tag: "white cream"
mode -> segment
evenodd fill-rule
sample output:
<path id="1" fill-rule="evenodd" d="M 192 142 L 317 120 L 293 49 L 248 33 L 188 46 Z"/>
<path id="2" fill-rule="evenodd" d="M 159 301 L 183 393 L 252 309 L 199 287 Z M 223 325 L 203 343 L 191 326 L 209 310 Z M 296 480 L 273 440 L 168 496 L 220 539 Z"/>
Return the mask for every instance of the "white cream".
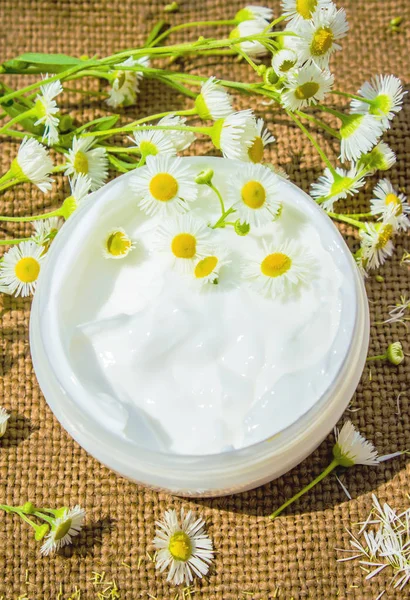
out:
<path id="1" fill-rule="evenodd" d="M 168 256 L 152 251 L 154 234 L 159 220 L 145 218 L 138 209 L 127 184 L 119 181 L 94 199 L 101 205 L 101 210 L 86 214 L 78 228 L 78 245 L 70 244 L 61 262 L 60 281 L 56 283 L 57 295 L 50 300 L 50 311 L 56 311 L 72 369 L 72 383 L 76 388 L 75 400 L 107 428 L 134 443 L 165 452 L 185 454 L 211 454 L 244 447 L 275 435 L 296 421 L 325 393 L 339 369 L 348 350 L 340 320 L 343 307 L 341 291 L 345 278 L 324 246 L 311 213 L 303 207 L 309 202 L 284 181 L 281 185 L 284 207 L 280 220 L 244 237 L 237 236 L 231 228 L 215 230 L 216 246 L 220 243 L 231 250 L 231 263 L 221 272 L 220 283 L 203 288 L 172 270 Z M 317 275 L 311 286 L 287 302 L 262 298 L 240 279 L 240 257 L 254 256 L 262 238 L 273 239 L 278 236 L 297 238 L 318 260 Z M 139 242 L 136 249 L 123 261 L 108 261 L 101 256 L 98 245 L 106 230 L 121 225 Z M 213 195 L 204 194 L 194 208 L 194 215 L 214 222 L 219 216 L 219 202 Z M 223 193 L 227 174 L 226 161 L 220 161 L 220 170 L 215 169 L 215 182 Z"/>

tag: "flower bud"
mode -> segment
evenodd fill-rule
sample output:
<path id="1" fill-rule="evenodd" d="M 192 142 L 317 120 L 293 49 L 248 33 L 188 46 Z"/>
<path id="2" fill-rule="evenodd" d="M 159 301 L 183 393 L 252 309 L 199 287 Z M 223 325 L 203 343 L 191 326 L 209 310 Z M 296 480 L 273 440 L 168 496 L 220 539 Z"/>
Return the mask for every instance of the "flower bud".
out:
<path id="1" fill-rule="evenodd" d="M 241 236 L 245 236 L 249 233 L 250 229 L 250 225 L 246 222 L 242 223 L 238 220 L 237 220 L 234 225 L 234 229 L 237 235 Z"/>
<path id="2" fill-rule="evenodd" d="M 397 365 L 401 364 L 404 360 L 404 354 L 401 342 L 394 342 L 388 346 L 386 354 L 386 358 L 393 364 L 397 366 Z"/>
<path id="3" fill-rule="evenodd" d="M 207 185 L 211 183 L 213 178 L 214 172 L 213 170 L 208 168 L 209 169 L 202 170 L 196 177 L 195 181 L 196 183 L 201 185 L 202 184 Z"/>

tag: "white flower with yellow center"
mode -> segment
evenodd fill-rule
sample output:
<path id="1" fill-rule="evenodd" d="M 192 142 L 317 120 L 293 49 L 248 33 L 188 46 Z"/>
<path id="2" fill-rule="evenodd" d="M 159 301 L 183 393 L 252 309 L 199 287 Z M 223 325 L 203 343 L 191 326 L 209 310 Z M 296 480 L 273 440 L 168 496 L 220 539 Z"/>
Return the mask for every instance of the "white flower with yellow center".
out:
<path id="1" fill-rule="evenodd" d="M 108 160 L 105 148 L 101 147 L 92 148 L 95 142 L 95 137 L 80 138 L 74 137 L 72 147 L 68 152 L 67 159 L 67 168 L 64 174 L 73 178 L 79 175 L 86 175 L 90 178 L 91 184 L 90 191 L 95 191 L 104 185 L 108 175 Z"/>
<path id="2" fill-rule="evenodd" d="M 53 217 L 43 220 L 33 221 L 32 224 L 34 226 L 35 232 L 31 238 L 39 245 L 45 247 L 48 249 L 53 239 L 54 239 L 64 223 L 63 219 L 59 217 Z"/>
<path id="3" fill-rule="evenodd" d="M 316 104 L 323 101 L 327 93 L 329 93 L 334 82 L 334 76 L 326 69 L 323 70 L 314 64 L 311 64 L 299 69 L 292 69 L 287 75 L 284 89 L 282 93 L 282 102 L 284 107 L 292 111 Z"/>
<path id="4" fill-rule="evenodd" d="M 213 548 L 212 541 L 206 533 L 204 527 L 205 523 L 202 518 L 196 518 L 191 511 L 185 512 L 182 507 L 179 519 L 177 512 L 171 509 L 165 512 L 163 520 L 156 522 L 157 527 L 154 545 L 157 551 L 156 558 L 156 567 L 161 572 L 169 568 L 167 580 L 177 586 L 185 582 L 188 586 L 195 576 L 201 578 L 207 574 L 213 558 Z"/>
<path id="5" fill-rule="evenodd" d="M 142 157 L 146 157 L 150 155 L 155 156 L 158 154 L 163 154 L 176 155 L 176 150 L 174 145 L 173 145 L 171 136 L 173 132 L 170 132 L 158 130 L 138 130 L 138 127 L 133 133 L 133 138 L 129 137 L 128 139 L 133 142 L 140 152 Z"/>
<path id="6" fill-rule="evenodd" d="M 216 148 L 221 150 L 225 158 L 241 160 L 245 162 L 249 161 L 249 150 L 252 146 L 257 134 L 256 122 L 254 114 L 251 109 L 236 112 L 226 118 L 216 121 L 213 127 L 212 140 Z"/>
<path id="7" fill-rule="evenodd" d="M 219 283 L 220 269 L 231 262 L 228 258 L 229 253 L 226 249 L 220 248 L 213 248 L 194 265 L 193 274 L 195 281 L 202 285 L 211 284 L 215 284 Z"/>
<path id="8" fill-rule="evenodd" d="M 387 76 L 377 75 L 369 82 L 365 82 L 358 92 L 359 95 L 372 102 L 370 103 L 356 99 L 352 99 L 351 104 L 351 113 L 356 114 L 365 114 L 369 113 L 380 119 L 385 130 L 390 127 L 390 122 L 398 112 L 402 109 L 404 93 L 401 80 L 392 75 Z"/>
<path id="9" fill-rule="evenodd" d="M 376 144 L 383 131 L 381 122 L 372 115 L 368 114 L 364 115 L 355 114 L 357 115 L 345 115 L 340 129 L 341 143 L 341 152 L 340 157 L 342 162 L 355 160 L 360 158 L 362 154 L 369 152 Z"/>
<path id="10" fill-rule="evenodd" d="M 149 67 L 150 63 L 149 57 L 143 57 L 136 59 L 130 57 L 120 64 L 116 65 L 116 69 L 113 73 L 114 77 L 111 88 L 109 92 L 109 97 L 106 101 L 108 105 L 114 108 L 122 106 L 129 106 L 135 104 L 137 95 L 139 91 L 139 82 L 143 76 L 142 72 L 121 69 L 121 67 L 134 67 L 138 65 L 145 67 Z"/>
<path id="11" fill-rule="evenodd" d="M 196 138 L 194 133 L 190 131 L 176 130 L 166 132 L 165 130 L 163 133 L 168 134 L 172 144 L 177 152 L 182 151 L 186 149 L 194 142 Z M 186 123 L 186 118 L 181 116 L 173 115 L 168 115 L 159 120 L 158 125 L 162 126 L 179 127 L 183 127 Z"/>
<path id="12" fill-rule="evenodd" d="M 311 189 L 311 196 L 316 199 L 321 198 L 328 198 L 321 205 L 326 211 L 332 211 L 334 203 L 338 200 L 346 198 L 357 193 L 360 188 L 364 185 L 365 181 L 364 177 L 358 177 L 358 173 L 357 169 L 354 165 L 350 170 L 345 170 L 340 168 L 336 168 L 333 174 L 330 169 L 326 168 L 323 175 L 319 177 L 318 181 L 312 184 Z"/>
<path id="13" fill-rule="evenodd" d="M 266 127 L 263 118 L 258 118 L 255 122 L 255 136 L 250 145 L 248 149 L 248 160 L 254 163 L 259 163 L 263 160 L 264 152 L 264 148 L 275 141 L 275 138 Z"/>
<path id="14" fill-rule="evenodd" d="M 53 163 L 46 148 L 33 138 L 24 137 L 18 151 L 17 156 L 13 161 L 10 170 L 10 174 L 11 178 L 15 178 L 21 181 L 29 181 L 35 185 L 43 192 L 45 192 L 51 189 L 53 180 L 49 175 L 53 168 Z"/>
<path id="15" fill-rule="evenodd" d="M 103 256 L 108 259 L 116 259 L 116 260 L 125 258 L 134 247 L 135 249 L 135 244 L 122 227 L 116 227 L 109 231 L 105 237 L 103 244 Z"/>
<path id="16" fill-rule="evenodd" d="M 296 32 L 300 36 L 297 40 L 296 46 L 299 56 L 300 62 L 310 61 L 314 62 L 321 67 L 327 67 L 332 53 L 342 48 L 337 42 L 341 39 L 345 37 L 348 30 L 348 25 L 344 9 L 337 9 L 333 2 L 316 10 L 313 14 L 311 19 L 300 22 Z"/>
<path id="17" fill-rule="evenodd" d="M 222 119 L 232 114 L 232 101 L 230 96 L 213 76 L 201 85 L 201 92 L 197 97 L 195 101 L 195 106 L 197 113 L 203 120 L 207 120 L 211 119 L 215 120 Z"/>
<path id="18" fill-rule="evenodd" d="M 289 48 L 285 48 L 280 50 L 273 55 L 271 64 L 274 71 L 278 77 L 282 77 L 286 75 L 290 70 L 298 66 L 298 57 L 297 53 L 293 50 Z"/>
<path id="19" fill-rule="evenodd" d="M 62 208 L 62 216 L 67 220 L 73 213 L 89 194 L 91 182 L 90 178 L 86 175 L 79 175 L 70 181 L 71 195 L 65 199 Z"/>
<path id="20" fill-rule="evenodd" d="M 57 516 L 52 524 L 50 533 L 47 536 L 45 541 L 41 547 L 41 554 L 46 556 L 53 552 L 58 550 L 63 547 L 72 543 L 72 538 L 78 535 L 82 528 L 85 515 L 85 511 L 78 505 L 71 509 L 65 509 L 56 512 L 62 512 L 61 516 Z"/>
<path id="21" fill-rule="evenodd" d="M 301 22 L 310 20 L 315 12 L 317 10 L 329 4 L 331 0 L 282 0 L 282 13 L 290 20 L 289 27 L 297 26 Z"/>
<path id="22" fill-rule="evenodd" d="M 2 407 L 0 407 L 0 438 L 3 437 L 6 431 L 9 418 L 10 418 L 10 414 Z"/>
<path id="23" fill-rule="evenodd" d="M 361 240 L 362 259 L 367 269 L 372 269 L 377 268 L 384 263 L 387 258 L 392 255 L 394 248 L 392 240 L 394 233 L 396 232 L 395 223 L 393 219 L 394 208 L 393 206 L 390 212 L 385 213 L 382 222 L 377 224 L 371 223 L 365 223 L 365 229 L 360 229 L 359 233 Z"/>
<path id="24" fill-rule="evenodd" d="M 12 248 L 4 254 L 2 262 L 0 264 L 0 284 L 7 286 L 7 293 L 25 297 L 34 293 L 44 257 L 42 247 L 37 245 L 34 241 L 25 241 Z"/>
<path id="25" fill-rule="evenodd" d="M 385 215 L 389 216 L 394 228 L 400 230 L 407 230 L 410 226 L 410 222 L 407 215 L 410 215 L 410 207 L 407 201 L 407 197 L 402 193 L 396 191 L 388 179 L 382 179 L 375 187 L 373 191 L 373 197 L 371 200 L 371 212 L 375 215 L 381 215 L 382 220 Z"/>
<path id="26" fill-rule="evenodd" d="M 146 166 L 138 169 L 133 174 L 130 185 L 137 197 L 140 208 L 149 215 L 161 214 L 169 215 L 187 212 L 190 203 L 196 200 L 198 193 L 198 188 L 195 182 L 195 174 L 189 166 L 185 165 L 179 157 L 175 158 L 168 155 L 147 156 Z"/>
<path id="27" fill-rule="evenodd" d="M 373 444 L 364 438 L 350 420 L 345 422 L 340 432 L 335 428 L 336 438 L 336 442 L 333 448 L 333 455 L 338 461 L 339 465 L 346 467 L 350 467 L 357 464 L 364 465 L 377 465 L 380 461 L 378 453 Z"/>
<path id="28" fill-rule="evenodd" d="M 293 240 L 288 240 L 282 243 L 267 243 L 263 240 L 263 250 L 258 259 L 248 262 L 243 268 L 243 277 L 249 279 L 252 286 L 261 294 L 272 299 L 285 298 L 294 293 L 298 286 L 308 284 L 315 277 L 315 260 L 308 250 Z"/>
<path id="29" fill-rule="evenodd" d="M 248 164 L 233 174 L 229 181 L 228 188 L 228 198 L 232 206 L 235 210 L 235 216 L 242 222 L 248 223 L 252 226 L 259 226 L 272 221 L 278 214 L 281 207 L 280 199 L 278 195 L 278 177 L 269 169 L 261 165 L 254 165 Z"/>
<path id="30" fill-rule="evenodd" d="M 154 244 L 156 249 L 164 252 L 170 255 L 177 270 L 183 273 L 192 273 L 195 265 L 198 261 L 206 256 L 209 252 L 210 229 L 200 221 L 194 219 L 189 215 L 184 215 L 159 226 Z"/>
<path id="31" fill-rule="evenodd" d="M 362 155 L 358 163 L 358 169 L 367 169 L 369 174 L 374 172 L 377 170 L 385 171 L 390 169 L 396 162 L 396 155 L 392 150 L 385 142 L 381 141 L 367 154 Z"/>
<path id="32" fill-rule="evenodd" d="M 35 125 L 43 124 L 44 128 L 43 140 L 46 138 L 49 145 L 53 145 L 58 141 L 59 137 L 58 129 L 59 119 L 56 114 L 60 111 L 54 98 L 60 94 L 63 90 L 62 86 L 59 80 L 52 82 L 44 85 L 40 87 L 41 94 L 37 94 L 35 101 L 34 112 L 37 118 Z"/>
<path id="33" fill-rule="evenodd" d="M 242 38 L 259 35 L 264 33 L 269 24 L 263 19 L 259 18 L 240 22 L 235 29 L 231 31 L 230 36 L 231 39 Z M 258 40 L 246 40 L 239 43 L 240 48 L 244 53 L 253 58 L 257 59 L 268 54 L 269 52 L 267 48 Z"/>
<path id="34" fill-rule="evenodd" d="M 263 19 L 268 22 L 272 21 L 273 16 L 273 12 L 271 8 L 261 6 L 249 5 L 244 8 L 239 10 L 235 16 L 235 20 L 238 22 L 246 21 L 256 19 Z"/>

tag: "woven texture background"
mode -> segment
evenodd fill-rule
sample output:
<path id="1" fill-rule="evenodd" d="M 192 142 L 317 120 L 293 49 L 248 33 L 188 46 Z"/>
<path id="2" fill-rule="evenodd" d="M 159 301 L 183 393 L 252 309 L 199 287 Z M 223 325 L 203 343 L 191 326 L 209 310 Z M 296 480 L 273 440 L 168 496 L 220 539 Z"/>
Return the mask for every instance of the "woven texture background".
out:
<path id="1" fill-rule="evenodd" d="M 340 476 L 354 498 L 349 503 L 333 475 L 272 523 L 265 516 L 314 477 L 326 466 L 334 438 L 330 436 L 313 455 L 285 476 L 259 489 L 235 496 L 210 500 L 186 501 L 143 489 L 108 470 L 83 451 L 58 424 L 41 394 L 31 364 L 28 337 L 30 300 L 0 297 L 0 404 L 12 413 L 7 434 L 0 442 L 0 503 L 19 504 L 29 499 L 40 506 L 81 504 L 87 511 L 86 527 L 72 546 L 48 558 L 41 558 L 30 528 L 12 515 L 0 515 L 0 598 L 14 599 L 24 594 L 31 600 L 68 598 L 77 586 L 86 600 L 98 597 L 91 581 L 93 571 L 105 571 L 108 580 L 116 579 L 121 598 L 172 600 L 179 591 L 168 585 L 146 553 L 153 553 L 154 522 L 166 508 L 186 506 L 205 516 L 217 553 L 209 578 L 196 584 L 192 597 L 210 600 L 324 599 L 373 600 L 388 581 L 388 570 L 370 584 L 356 563 L 337 563 L 335 547 L 349 548 L 346 528 L 368 516 L 372 491 L 398 509 L 409 506 L 409 469 L 406 456 L 376 467 L 357 467 Z M 0 61 L 27 51 L 42 51 L 105 55 L 141 43 L 155 20 L 164 16 L 162 0 L 54 0 L 0 0 L 2 32 L 0 39 Z M 351 28 L 343 50 L 331 63 L 339 86 L 353 93 L 371 74 L 393 72 L 409 84 L 410 4 L 408 0 L 344 0 Z M 347 414 L 383 454 L 410 447 L 409 389 L 410 363 L 410 357 L 398 368 L 380 362 L 366 368 L 352 405 L 359 411 Z M 381 353 L 389 342 L 400 338 L 409 353 L 405 327 L 373 324 L 388 317 L 388 307 L 409 289 L 409 271 L 399 263 L 404 249 L 410 250 L 410 243 L 404 236 L 398 240 L 396 255 L 380 272 L 384 278 L 383 284 L 370 277 L 367 283 L 372 315 L 370 354 Z M 285 169 L 293 181 L 306 191 L 323 169 L 317 156 L 298 130 L 258 99 L 251 104 L 266 120 L 278 141 L 268 158 Z M 67 182 L 60 183 L 45 197 L 27 185 L 1 196 L 1 215 L 34 214 L 59 205 L 67 193 Z M 385 138 L 397 153 L 398 161 L 390 176 L 393 183 L 410 191 L 410 99 Z M 124 119 L 190 104 L 156 82 L 144 81 L 137 107 L 127 109 Z M 168 17 L 171 22 L 231 17 L 242 4 L 236 0 L 184 0 L 179 13 Z M 229 59 L 200 60 L 180 68 L 233 79 L 250 78 L 250 69 Z M 72 96 L 64 108 L 78 116 L 98 114 L 97 101 Z M 0 149 L 1 173 L 7 171 L 18 145 L 4 139 Z M 394 35 L 387 29 L 391 17 L 404 16 L 401 34 Z M 0 226 L 1 237 L 24 232 L 24 228 Z M 398 594 L 389 589 L 384 598 L 410 598 L 410 590 Z M 359 199 L 364 208 L 374 181 L 370 181 Z M 355 232 L 348 228 L 344 230 L 348 244 L 355 244 Z M 321 136 L 325 149 L 336 152 L 331 140 Z M 211 148 L 200 141 L 195 150 L 205 153 Z M 248 100 L 237 98 L 237 107 L 245 107 Z M 186 33 L 178 39 L 194 39 L 195 33 Z M 268 2 L 279 13 L 279 0 Z M 400 392 L 400 411 L 395 403 Z"/>

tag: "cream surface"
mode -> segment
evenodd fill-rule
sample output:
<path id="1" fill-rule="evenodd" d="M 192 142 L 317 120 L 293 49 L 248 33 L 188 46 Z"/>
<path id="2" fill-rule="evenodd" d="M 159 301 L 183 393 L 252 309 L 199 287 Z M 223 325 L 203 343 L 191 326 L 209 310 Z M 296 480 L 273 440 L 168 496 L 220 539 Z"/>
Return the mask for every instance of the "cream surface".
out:
<path id="1" fill-rule="evenodd" d="M 122 178 L 94 197 L 95 207 L 86 214 L 77 228 L 78 244 L 61 258 L 60 281 L 56 281 L 56 294 L 50 301 L 50 310 L 56 312 L 65 353 L 72 370 L 71 382 L 75 390 L 76 401 L 106 427 L 133 443 L 160 451 L 183 454 L 211 454 L 244 447 L 275 435 L 294 422 L 314 404 L 328 388 L 345 358 L 349 337 L 341 324 L 345 278 L 334 259 L 335 248 L 327 248 L 317 222 L 304 207 L 309 201 L 295 188 L 284 181 L 280 185 L 284 206 L 280 219 L 243 237 L 236 236 L 232 228 L 215 230 L 215 244 L 229 248 L 231 264 L 223 268 L 218 285 L 201 286 L 173 270 L 171 257 L 153 250 L 153 239 L 160 220 L 147 218 L 138 211 L 126 178 Z M 285 302 L 264 298 L 240 278 L 241 261 L 256 254 L 262 239 L 269 240 L 292 237 L 308 248 L 317 261 L 316 277 L 310 286 Z M 123 226 L 138 242 L 137 247 L 124 261 L 108 261 L 102 257 L 97 241 L 113 226 Z M 217 198 L 204 193 L 194 207 L 193 216 L 214 220 L 219 216 Z M 227 173 L 225 161 L 220 161 L 221 170 L 216 169 L 215 183 L 225 192 Z"/>

